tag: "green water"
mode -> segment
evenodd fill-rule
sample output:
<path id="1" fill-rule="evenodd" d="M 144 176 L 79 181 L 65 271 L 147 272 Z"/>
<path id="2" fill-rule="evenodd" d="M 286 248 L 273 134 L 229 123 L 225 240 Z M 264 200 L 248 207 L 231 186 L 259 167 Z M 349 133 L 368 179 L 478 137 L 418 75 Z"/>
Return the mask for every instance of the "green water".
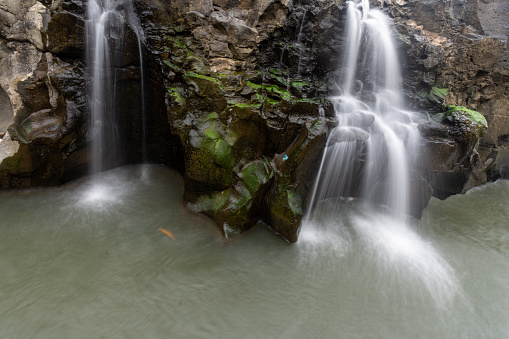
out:
<path id="1" fill-rule="evenodd" d="M 305 225 L 297 245 L 288 245 L 261 225 L 234 242 L 225 242 L 209 219 L 189 212 L 182 206 L 183 181 L 179 175 L 163 167 L 122 167 L 101 175 L 99 189 L 87 178 L 59 188 L 0 192 L 0 338 L 504 338 L 509 337 L 509 181 L 490 184 L 444 201 L 432 200 L 421 221 L 404 227 L 390 225 L 391 221 L 359 209 L 355 201 L 344 201 L 342 209 L 321 213 L 313 225 Z M 172 231 L 175 241 L 159 231 L 158 227 Z"/>

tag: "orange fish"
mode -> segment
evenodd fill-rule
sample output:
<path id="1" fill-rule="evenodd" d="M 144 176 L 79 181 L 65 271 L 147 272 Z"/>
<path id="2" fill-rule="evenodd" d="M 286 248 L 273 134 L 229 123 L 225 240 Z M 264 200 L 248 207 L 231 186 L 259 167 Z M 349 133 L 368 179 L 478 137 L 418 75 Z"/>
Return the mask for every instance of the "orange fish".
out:
<path id="1" fill-rule="evenodd" d="M 175 240 L 174 236 L 173 235 L 170 231 L 167 230 L 162 228 L 158 228 L 158 230 L 170 237 L 171 239 Z"/>

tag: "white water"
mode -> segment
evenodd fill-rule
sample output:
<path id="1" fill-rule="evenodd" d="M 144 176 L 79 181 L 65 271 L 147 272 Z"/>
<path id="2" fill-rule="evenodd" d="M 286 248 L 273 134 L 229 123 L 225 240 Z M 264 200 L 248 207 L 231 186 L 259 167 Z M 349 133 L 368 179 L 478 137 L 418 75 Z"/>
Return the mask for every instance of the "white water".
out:
<path id="1" fill-rule="evenodd" d="M 318 178 L 312 193 L 310 209 L 305 218 L 299 240 L 299 246 L 316 252 L 331 251 L 341 258 L 351 251 L 352 243 L 362 246 L 364 255 L 372 258 L 373 269 L 398 284 L 417 282 L 427 291 L 438 306 L 445 307 L 462 292 L 454 271 L 437 250 L 410 227 L 408 222 L 410 177 L 420 138 L 416 125 L 412 121 L 412 113 L 404 110 L 400 86 L 401 78 L 396 50 L 393 43 L 390 23 L 383 13 L 369 8 L 369 1 L 350 1 L 348 5 L 346 34 L 347 48 L 345 54 L 339 95 L 332 98 L 335 105 L 338 126 L 331 132 L 320 167 Z M 321 220 L 321 215 L 330 214 L 336 215 L 335 222 Z"/>
<path id="2" fill-rule="evenodd" d="M 116 164 L 117 156 L 122 146 L 117 123 L 119 111 L 118 106 L 118 100 L 125 100 L 117 92 L 120 69 L 124 56 L 126 21 L 137 37 L 140 63 L 141 94 L 143 147 L 143 159 L 145 163 L 145 136 L 146 132 L 145 119 L 145 100 L 143 55 L 142 50 L 143 35 L 139 21 L 134 13 L 131 1 L 117 0 L 89 0 L 87 4 L 86 39 L 87 61 L 90 79 L 88 94 L 91 135 L 91 158 L 90 173 L 96 174 L 105 170 Z"/>
<path id="3" fill-rule="evenodd" d="M 404 111 L 400 85 L 401 81 L 398 58 L 392 39 L 390 25 L 384 14 L 376 10 L 370 10 L 368 0 L 361 3 L 349 2 L 347 16 L 347 51 L 345 55 L 340 89 L 341 94 L 332 98 L 335 105 L 338 127 L 331 132 L 319 172 L 319 179 L 313 191 L 311 207 L 324 199 L 340 196 L 349 197 L 360 197 L 369 202 L 386 206 L 394 217 L 402 220 L 408 213 L 408 205 L 410 169 L 413 163 L 419 141 L 419 134 L 416 126 L 412 121 L 412 113 Z"/>
<path id="4" fill-rule="evenodd" d="M 90 170 L 93 175 L 103 171 L 107 160 L 115 158 L 119 141 L 119 137 L 115 114 L 117 95 L 116 91 L 117 75 L 115 67 L 123 53 L 124 23 L 124 18 L 120 11 L 121 4 L 114 0 L 89 0 L 87 6 L 86 38 L 87 48 L 87 61 L 89 69 L 90 81 L 88 92 L 89 110 L 91 125 L 91 161 Z"/>

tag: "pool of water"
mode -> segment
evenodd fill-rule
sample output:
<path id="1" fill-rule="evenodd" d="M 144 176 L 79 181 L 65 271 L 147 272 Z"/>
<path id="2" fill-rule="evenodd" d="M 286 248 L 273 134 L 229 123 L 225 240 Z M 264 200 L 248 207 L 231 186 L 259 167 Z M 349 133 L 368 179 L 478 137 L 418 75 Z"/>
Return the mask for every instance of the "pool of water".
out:
<path id="1" fill-rule="evenodd" d="M 107 172 L 94 179 L 85 178 L 57 188 L 0 192 L 0 338 L 7 338 L 325 338 L 509 338 L 509 180 L 492 183 L 444 201 L 432 200 L 421 220 L 408 225 L 400 225 L 364 207 L 354 200 L 327 201 L 322 204 L 323 212 L 311 223 L 304 225 L 299 242 L 290 246 L 261 225 L 234 241 L 226 242 L 208 219 L 185 210 L 182 203 L 183 181 L 177 173 L 160 166 L 131 166 Z M 160 228 L 170 231 L 176 240 L 161 232 Z M 327 209 L 328 204 L 341 207 Z"/>

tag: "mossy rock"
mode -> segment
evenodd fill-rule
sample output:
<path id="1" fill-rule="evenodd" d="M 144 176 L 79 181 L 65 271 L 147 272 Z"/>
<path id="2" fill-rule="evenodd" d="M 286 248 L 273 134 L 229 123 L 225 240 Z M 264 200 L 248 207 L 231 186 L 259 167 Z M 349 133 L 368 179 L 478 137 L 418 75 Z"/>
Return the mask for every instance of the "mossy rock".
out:
<path id="1" fill-rule="evenodd" d="M 273 161 L 275 168 L 275 180 L 266 201 L 268 221 L 272 228 L 285 239 L 290 242 L 296 242 L 304 209 L 304 201 L 320 163 L 320 156 L 326 142 L 328 132 L 330 127 L 326 117 L 320 117 L 305 123 L 299 135 L 289 147 L 282 153 L 275 156 Z"/>
<path id="2" fill-rule="evenodd" d="M 228 109 L 229 113 L 236 117 L 237 119 L 241 119 L 246 120 L 251 119 L 254 117 L 260 116 L 260 113 L 261 103 L 259 102 L 255 103 L 238 103 L 234 104 Z"/>
<path id="3" fill-rule="evenodd" d="M 186 179 L 193 182 L 192 186 L 206 187 L 212 190 L 221 190 L 233 186 L 236 181 L 236 175 L 231 168 L 226 168 L 221 165 L 216 163 L 213 159 L 215 157 L 214 153 L 216 141 L 209 139 L 204 139 L 201 148 L 197 150 L 196 149 L 186 154 Z"/>
<path id="4" fill-rule="evenodd" d="M 241 174 L 242 181 L 245 187 L 253 194 L 258 191 L 260 187 L 268 182 L 272 178 L 274 174 L 273 169 L 266 159 L 262 160 L 257 160 L 245 166 L 242 171 Z"/>
<path id="5" fill-rule="evenodd" d="M 248 81 L 247 84 L 259 93 L 271 98 L 275 101 L 288 100 L 292 100 L 292 94 L 288 91 L 279 87 L 278 85 L 272 84 L 256 84 L 252 82 Z"/>
<path id="6" fill-rule="evenodd" d="M 448 92 L 448 88 L 444 88 L 432 87 L 430 91 L 428 92 L 423 91 L 418 93 L 419 96 L 431 102 L 438 104 L 443 104 L 445 98 Z"/>
<path id="7" fill-rule="evenodd" d="M 462 106 L 454 106 L 450 105 L 444 115 L 444 118 L 452 122 L 461 122 L 465 121 L 465 118 L 473 123 L 477 125 L 485 131 L 486 133 L 488 126 L 487 122 L 484 116 L 480 113 Z"/>
<path id="8" fill-rule="evenodd" d="M 5 158 L 0 164 L 0 170 L 5 172 L 11 175 L 15 175 L 26 174 L 33 172 L 35 168 L 33 162 L 28 145 L 20 143 L 20 146 L 17 152 L 12 156 Z"/>
<path id="9" fill-rule="evenodd" d="M 480 113 L 462 106 L 448 106 L 448 110 L 446 112 L 437 114 L 432 117 L 438 123 L 446 125 L 449 133 L 459 141 L 461 141 L 475 144 L 479 138 L 487 132 L 488 125 L 484 116 Z"/>
<path id="10" fill-rule="evenodd" d="M 184 89 L 180 87 L 170 87 L 167 91 L 167 97 L 168 107 L 170 114 L 170 122 L 174 119 L 173 117 L 181 118 L 183 114 L 185 114 L 187 110 L 187 101 L 185 95 Z"/>
<path id="11" fill-rule="evenodd" d="M 207 76 L 198 74 L 194 72 L 189 72 L 185 74 L 184 79 L 188 85 L 190 85 L 193 90 L 193 94 L 188 96 L 187 100 L 191 108 L 203 112 L 221 112 L 226 108 L 227 104 L 224 94 L 225 94 L 220 80 Z"/>
<path id="12" fill-rule="evenodd" d="M 279 183 L 271 195 L 271 199 L 269 208 L 270 219 L 269 221 L 272 228 L 286 240 L 293 243 L 297 241 L 298 233 L 303 215 L 303 210 L 304 192 L 298 189 L 297 184 L 289 185 Z"/>
<path id="13" fill-rule="evenodd" d="M 213 161 L 220 166 L 227 169 L 231 169 L 233 167 L 234 161 L 232 152 L 232 148 L 225 140 L 219 139 L 215 143 L 213 148 L 211 151 L 211 156 Z"/>
<path id="14" fill-rule="evenodd" d="M 220 208 L 227 203 L 233 193 L 233 189 L 231 188 L 222 191 L 206 192 L 200 192 L 199 194 L 188 192 L 186 192 L 186 200 L 188 200 L 187 207 L 191 210 L 197 212 L 202 213 L 214 219 L 215 219 L 217 213 Z"/>

